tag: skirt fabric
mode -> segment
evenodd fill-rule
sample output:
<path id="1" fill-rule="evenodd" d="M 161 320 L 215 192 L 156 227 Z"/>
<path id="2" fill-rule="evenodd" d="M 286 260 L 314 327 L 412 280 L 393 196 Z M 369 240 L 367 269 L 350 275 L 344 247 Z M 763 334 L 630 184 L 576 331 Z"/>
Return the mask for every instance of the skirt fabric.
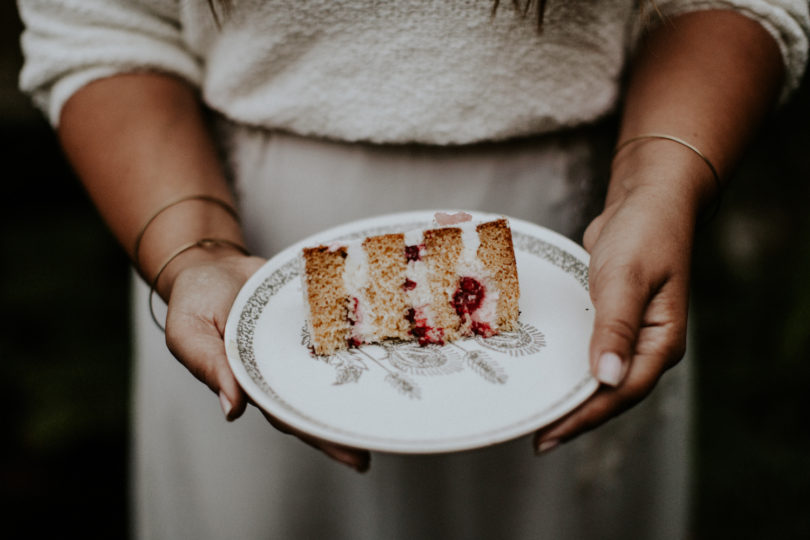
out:
<path id="1" fill-rule="evenodd" d="M 144 539 L 475 539 L 685 538 L 688 534 L 689 408 L 689 359 L 665 375 L 652 395 L 637 407 L 592 432 L 539 457 L 534 455 L 529 437 L 483 449 L 446 455 L 408 456 L 374 453 L 370 471 L 362 475 L 334 462 L 294 438 L 275 431 L 252 407 L 234 424 L 224 421 L 217 397 L 195 379 L 167 352 L 163 336 L 151 321 L 146 302 L 148 290 L 137 278 L 134 289 L 135 373 L 132 467 L 134 536 Z M 380 146 L 332 142 L 230 126 L 227 130 L 228 157 L 251 251 L 268 257 L 301 238 L 336 224 L 389 212 L 424 209 L 469 209 L 504 214 L 531 221 L 568 235 L 579 234 L 592 194 L 594 159 L 584 134 L 463 147 Z"/>

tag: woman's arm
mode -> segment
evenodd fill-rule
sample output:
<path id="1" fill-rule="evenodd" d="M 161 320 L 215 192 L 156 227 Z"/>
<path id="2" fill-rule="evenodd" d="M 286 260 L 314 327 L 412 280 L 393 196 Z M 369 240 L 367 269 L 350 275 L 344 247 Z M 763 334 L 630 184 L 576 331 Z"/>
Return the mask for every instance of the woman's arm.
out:
<path id="1" fill-rule="evenodd" d="M 69 99 L 62 110 L 58 134 L 67 155 L 107 224 L 127 251 L 133 255 L 136 238 L 149 219 L 166 204 L 186 196 L 201 194 L 214 196 L 232 205 L 233 200 L 193 89 L 175 77 L 151 73 L 117 75 L 88 84 Z M 217 393 L 228 420 L 241 416 L 248 400 L 228 367 L 222 335 L 229 310 L 241 286 L 264 261 L 255 257 L 247 257 L 227 246 L 191 249 L 174 258 L 161 275 L 156 290 L 169 304 L 165 335 L 170 350 L 195 376 Z M 189 200 L 162 211 L 146 230 L 140 245 L 138 271 L 151 283 L 166 260 L 179 246 L 205 238 L 219 238 L 242 245 L 243 239 L 239 224 L 222 206 L 199 200 Z M 336 459 L 360 470 L 368 465 L 368 453 L 331 445 L 291 430 L 272 418 L 267 419 L 281 430 L 293 434 Z"/>
<path id="2" fill-rule="evenodd" d="M 680 360 L 685 348 L 690 261 L 697 216 L 720 194 L 711 170 L 695 152 L 677 143 L 659 139 L 641 139 L 623 148 L 615 158 L 604 211 L 587 228 L 583 242 L 591 254 L 590 289 L 596 313 L 589 354 L 593 374 L 604 383 L 594 396 L 573 413 L 537 434 L 535 442 L 539 450 L 546 450 L 600 424 L 638 402 L 650 392 L 663 372 Z M 783 64 L 775 41 L 759 24 L 739 14 L 726 11 L 706 11 L 684 15 L 660 23 L 641 44 L 633 64 L 624 106 L 619 141 L 650 133 L 663 133 L 688 141 L 710 159 L 723 179 L 727 177 L 760 121 L 773 106 L 781 86 Z"/>
<path id="3" fill-rule="evenodd" d="M 75 94 L 63 107 L 58 132 L 63 148 L 105 221 L 131 257 L 137 234 L 155 212 L 167 203 L 186 195 L 209 194 L 233 205 L 233 199 L 203 120 L 198 101 L 192 88 L 178 79 L 158 74 L 122 74 L 91 83 Z M 144 236 L 139 254 L 139 270 L 146 280 L 152 279 L 165 258 L 181 244 L 207 236 L 221 237 L 242 244 L 243 238 L 237 222 L 220 207 L 202 202 L 187 202 L 167 210 L 152 223 Z M 164 298 L 168 297 L 175 274 L 182 265 L 171 264 L 158 286 L 158 291 Z M 211 256 L 203 251 L 194 251 L 180 258 L 202 258 Z"/>

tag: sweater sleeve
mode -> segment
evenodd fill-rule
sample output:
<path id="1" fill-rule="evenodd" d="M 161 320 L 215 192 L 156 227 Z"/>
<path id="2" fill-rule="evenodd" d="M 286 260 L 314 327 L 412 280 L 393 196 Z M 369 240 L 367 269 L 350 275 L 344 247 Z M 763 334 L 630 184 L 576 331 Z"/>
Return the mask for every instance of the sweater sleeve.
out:
<path id="1" fill-rule="evenodd" d="M 694 11 L 716 9 L 734 10 L 760 23 L 775 40 L 779 47 L 785 67 L 785 76 L 780 101 L 784 102 L 799 85 L 804 74 L 808 58 L 808 47 L 810 47 L 810 3 L 806 0 L 656 0 L 655 4 L 663 15 L 667 17 Z"/>
<path id="2" fill-rule="evenodd" d="M 21 89 L 30 95 L 36 106 L 46 114 L 52 125 L 58 125 L 61 109 L 69 97 L 83 86 L 95 80 L 119 73 L 146 70 L 160 71 L 173 74 L 197 86 L 201 78 L 201 63 L 184 45 L 177 15 L 178 1 L 165 0 L 18 0 L 19 12 L 25 26 L 21 40 L 25 60 L 19 81 Z"/>

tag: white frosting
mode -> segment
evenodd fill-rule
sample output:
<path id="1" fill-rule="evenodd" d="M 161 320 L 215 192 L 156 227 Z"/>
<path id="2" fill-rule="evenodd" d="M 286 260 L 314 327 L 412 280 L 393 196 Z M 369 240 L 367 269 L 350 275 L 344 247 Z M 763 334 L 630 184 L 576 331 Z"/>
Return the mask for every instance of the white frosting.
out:
<path id="1" fill-rule="evenodd" d="M 343 277 L 345 288 L 350 299 L 349 309 L 354 310 L 354 298 L 358 299 L 354 315 L 350 313 L 350 317 L 355 317 L 352 336 L 362 341 L 366 341 L 375 334 L 376 328 L 373 324 L 374 317 L 366 295 L 368 279 L 368 259 L 367 254 L 360 241 L 347 244 L 347 255 Z"/>
<path id="2" fill-rule="evenodd" d="M 482 302 L 478 309 L 472 313 L 471 317 L 473 321 L 489 324 L 491 330 L 497 330 L 496 318 L 497 316 L 497 306 L 499 295 L 498 291 L 492 286 L 492 281 L 485 278 L 482 282 L 484 285 L 486 293 Z"/>
<path id="3" fill-rule="evenodd" d="M 460 265 L 470 266 L 479 265 L 483 267 L 482 263 L 477 259 L 477 252 L 480 245 L 480 238 L 476 230 L 476 226 L 471 223 L 466 223 L 459 226 L 462 232 L 463 251 L 462 251 L 459 262 Z"/>
<path id="4" fill-rule="evenodd" d="M 423 243 L 424 235 L 424 230 L 411 230 L 404 233 L 404 241 L 407 246 L 415 245 L 419 245 Z"/>
<path id="5" fill-rule="evenodd" d="M 471 314 L 472 320 L 489 324 L 492 329 L 496 329 L 497 304 L 499 293 L 484 264 L 477 256 L 477 252 L 480 245 L 480 238 L 476 230 L 476 224 L 470 223 L 465 223 L 458 226 L 462 231 L 463 250 L 457 263 L 456 272 L 461 277 L 470 277 L 476 280 L 484 286 L 485 294 L 482 302 L 478 309 Z"/>

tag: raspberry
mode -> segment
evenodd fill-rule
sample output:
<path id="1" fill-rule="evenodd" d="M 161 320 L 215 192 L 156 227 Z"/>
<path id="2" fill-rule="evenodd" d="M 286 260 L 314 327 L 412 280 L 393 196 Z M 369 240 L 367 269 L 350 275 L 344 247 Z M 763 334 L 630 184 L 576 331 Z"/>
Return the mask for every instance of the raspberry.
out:
<path id="1" fill-rule="evenodd" d="M 421 250 L 424 249 L 424 244 L 418 245 L 411 245 L 405 247 L 405 256 L 407 261 L 417 261 L 421 260 Z"/>
<path id="2" fill-rule="evenodd" d="M 482 337 L 487 338 L 493 336 L 495 333 L 492 328 L 490 324 L 483 322 L 473 321 L 471 325 L 471 329 L 473 333 Z"/>
<path id="3" fill-rule="evenodd" d="M 485 293 L 483 285 L 472 277 L 462 277 L 459 281 L 459 285 L 454 294 L 452 303 L 458 315 L 463 319 L 468 315 L 478 309 L 483 301 Z"/>
<path id="4" fill-rule="evenodd" d="M 406 320 L 411 324 L 410 334 L 417 338 L 420 346 L 425 346 L 431 344 L 444 345 L 444 330 L 441 328 L 432 327 L 427 324 L 427 319 L 424 315 L 413 308 L 409 308 L 405 316 Z"/>

